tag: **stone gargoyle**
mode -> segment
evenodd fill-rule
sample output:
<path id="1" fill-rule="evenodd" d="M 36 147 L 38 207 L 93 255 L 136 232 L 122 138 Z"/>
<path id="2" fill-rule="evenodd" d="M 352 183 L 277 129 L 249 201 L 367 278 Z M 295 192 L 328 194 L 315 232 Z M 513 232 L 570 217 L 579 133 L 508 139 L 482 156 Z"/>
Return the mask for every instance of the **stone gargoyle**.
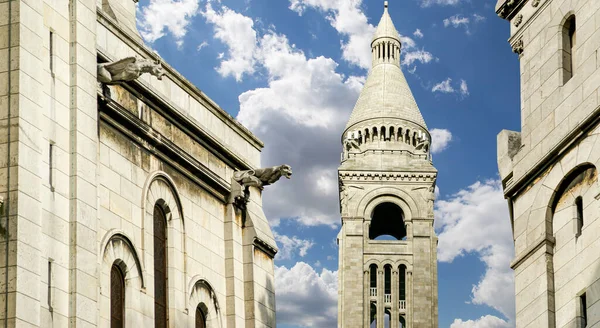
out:
<path id="1" fill-rule="evenodd" d="M 425 138 L 418 143 L 415 148 L 417 150 L 421 150 L 426 153 L 429 151 L 430 146 L 430 142 L 429 140 Z"/>
<path id="2" fill-rule="evenodd" d="M 272 184 L 279 180 L 283 176 L 290 180 L 292 173 L 292 168 L 288 165 L 273 166 L 275 167 L 263 168 L 254 170 L 250 170 L 235 172 L 233 178 L 238 183 L 245 188 L 253 186 L 258 188 L 262 190 L 264 186 Z"/>
<path id="3" fill-rule="evenodd" d="M 154 62 L 154 61 L 146 59 L 140 59 L 136 57 L 128 57 L 126 58 L 112 62 L 98 64 L 97 69 L 98 81 L 107 84 L 117 84 L 122 82 L 135 80 L 145 73 L 149 73 L 157 77 L 160 81 L 165 74 L 165 73 L 159 61 Z"/>

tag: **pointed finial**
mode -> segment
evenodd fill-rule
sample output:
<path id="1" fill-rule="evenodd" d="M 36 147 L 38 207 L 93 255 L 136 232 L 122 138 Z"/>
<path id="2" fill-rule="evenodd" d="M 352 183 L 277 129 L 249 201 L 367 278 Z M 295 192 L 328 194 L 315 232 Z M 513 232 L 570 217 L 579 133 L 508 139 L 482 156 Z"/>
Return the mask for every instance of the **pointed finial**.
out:
<path id="1" fill-rule="evenodd" d="M 384 1 L 384 8 L 386 8 L 387 10 L 388 6 L 388 1 Z"/>

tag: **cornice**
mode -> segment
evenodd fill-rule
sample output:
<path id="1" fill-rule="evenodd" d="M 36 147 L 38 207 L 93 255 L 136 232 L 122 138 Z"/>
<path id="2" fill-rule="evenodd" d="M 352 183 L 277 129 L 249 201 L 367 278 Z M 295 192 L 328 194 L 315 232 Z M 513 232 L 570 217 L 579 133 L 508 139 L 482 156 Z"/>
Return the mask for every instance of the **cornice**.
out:
<path id="1" fill-rule="evenodd" d="M 592 130 L 596 125 L 600 124 L 600 105 L 586 117 L 583 121 L 564 137 L 529 169 L 524 175 L 516 179 L 512 176 L 510 182 L 506 179 L 504 192 L 505 198 L 512 198 L 518 196 L 529 184 L 533 183 L 536 178 L 557 162 L 568 149 L 576 145 L 582 138 L 586 137 L 588 132 Z M 519 165 L 520 163 L 515 164 Z"/>
<path id="2" fill-rule="evenodd" d="M 229 183 L 216 174 L 174 143 L 160 134 L 119 104 L 112 100 L 103 98 L 99 96 L 98 106 L 100 122 L 104 122 L 124 135 L 144 149 L 158 157 L 223 202 L 225 202 L 230 192 L 231 187 Z"/>
<path id="3" fill-rule="evenodd" d="M 276 248 L 272 246 L 268 243 L 259 238 L 254 238 L 253 245 L 265 253 L 273 259 L 277 253 L 278 251 Z"/>
<path id="4" fill-rule="evenodd" d="M 144 44 L 119 26 L 99 8 L 97 8 L 97 21 L 108 30 L 114 34 L 132 49 L 143 55 L 143 57 L 160 61 L 168 77 L 183 90 L 194 98 L 218 118 L 230 127 L 243 138 L 251 144 L 257 149 L 260 150 L 264 147 L 264 143 L 250 131 L 224 110 L 218 106 L 215 102 L 173 68 L 158 55 Z M 99 49 L 106 56 L 107 53 L 106 49 Z"/>
<path id="5" fill-rule="evenodd" d="M 538 239 L 524 251 L 520 254 L 510 263 L 510 267 L 514 270 L 541 248 L 547 246 L 546 253 L 553 254 L 553 251 L 555 243 L 555 239 L 553 236 L 549 236 L 545 235 Z"/>
<path id="6" fill-rule="evenodd" d="M 372 181 L 387 180 L 398 181 L 421 182 L 434 182 L 437 176 L 437 172 L 420 172 L 416 173 L 410 172 L 383 172 L 355 171 L 349 172 L 340 171 L 338 175 L 340 179 L 353 181 Z"/>
<path id="7" fill-rule="evenodd" d="M 500 7 L 496 9 L 496 13 L 497 13 L 499 17 L 507 20 L 511 20 L 518 12 L 520 9 L 528 0 L 506 0 Z"/>

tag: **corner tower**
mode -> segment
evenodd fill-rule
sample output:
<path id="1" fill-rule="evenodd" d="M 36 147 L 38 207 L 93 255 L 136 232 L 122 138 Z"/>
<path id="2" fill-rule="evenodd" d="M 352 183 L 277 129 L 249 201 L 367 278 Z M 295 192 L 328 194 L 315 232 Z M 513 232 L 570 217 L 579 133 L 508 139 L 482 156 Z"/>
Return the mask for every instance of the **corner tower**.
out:
<path id="1" fill-rule="evenodd" d="M 373 66 L 341 138 L 343 147 L 339 176 L 342 227 L 338 237 L 339 251 L 339 278 L 338 327 L 350 328 L 359 327 L 393 328 L 408 327 L 430 328 L 438 326 L 436 249 L 437 241 L 433 226 L 433 211 L 434 191 L 437 172 L 430 159 L 430 134 L 400 67 L 401 41 L 388 12 L 386 0 L 383 15 L 371 43 Z"/>

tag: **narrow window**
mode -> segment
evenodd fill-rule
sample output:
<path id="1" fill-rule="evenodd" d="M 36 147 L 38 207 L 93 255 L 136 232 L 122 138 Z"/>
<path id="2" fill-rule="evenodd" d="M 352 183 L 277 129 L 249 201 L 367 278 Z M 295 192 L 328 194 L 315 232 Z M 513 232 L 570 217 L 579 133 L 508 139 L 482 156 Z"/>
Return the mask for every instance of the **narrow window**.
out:
<path id="1" fill-rule="evenodd" d="M 198 328 L 205 328 L 206 326 L 206 318 L 203 311 L 201 309 L 199 304 L 198 307 L 196 309 L 196 322 L 195 327 Z"/>
<path id="2" fill-rule="evenodd" d="M 375 303 L 371 303 L 370 310 L 370 328 L 377 328 L 377 306 Z"/>
<path id="3" fill-rule="evenodd" d="M 401 301 L 405 301 L 406 299 L 406 267 L 402 264 L 399 269 L 399 300 Z"/>
<path id="4" fill-rule="evenodd" d="M 391 301 L 391 266 L 387 265 L 384 268 L 384 295 L 385 300 L 383 301 L 386 303 L 390 303 Z"/>
<path id="5" fill-rule="evenodd" d="M 124 276 L 121 269 L 114 263 L 111 269 L 111 288 L 110 295 L 111 303 L 110 307 L 111 315 L 111 328 L 122 328 L 125 326 L 124 319 L 125 291 L 125 287 Z"/>
<path id="6" fill-rule="evenodd" d="M 49 311 L 51 312 L 53 311 L 52 302 L 52 259 L 49 259 L 48 264 L 48 270 L 47 279 L 48 283 L 47 298 L 47 303 Z"/>
<path id="7" fill-rule="evenodd" d="M 576 36 L 576 20 L 574 15 L 571 15 L 566 21 L 563 27 L 562 35 L 563 41 L 563 84 L 568 82 L 571 79 L 575 72 L 575 58 Z"/>
<path id="8" fill-rule="evenodd" d="M 155 309 L 155 328 L 166 328 L 168 323 L 167 312 L 167 257 L 166 248 L 167 244 L 166 237 L 166 218 L 164 213 L 160 206 L 155 205 L 153 214 L 154 240 L 154 275 Z"/>
<path id="9" fill-rule="evenodd" d="M 50 190 L 53 192 L 55 190 L 54 185 L 54 162 L 53 164 L 54 156 L 54 142 L 51 141 L 49 145 L 49 156 L 48 160 L 49 162 L 49 182 Z"/>
<path id="10" fill-rule="evenodd" d="M 51 73 L 52 76 L 54 76 L 54 63 L 53 59 L 54 53 L 54 33 L 55 32 L 51 31 L 49 33 L 49 69 Z"/>
<path id="11" fill-rule="evenodd" d="M 376 290 L 377 284 L 377 266 L 373 264 L 370 267 L 370 288 L 375 288 Z M 372 289 L 371 294 L 373 294 L 373 290 Z M 375 295 L 370 295 L 372 296 L 376 296 L 376 292 Z"/>
<path id="12" fill-rule="evenodd" d="M 586 293 L 584 293 L 579 297 L 580 315 L 580 323 L 581 323 L 580 327 L 587 327 L 588 318 L 587 317 L 587 308 Z"/>
<path id="13" fill-rule="evenodd" d="M 578 197 L 577 197 L 575 201 L 576 211 L 576 221 L 577 219 L 576 226 L 576 235 L 577 237 L 581 235 L 582 233 L 582 229 L 584 224 L 583 209 L 583 204 L 582 197 L 580 196 Z"/>

